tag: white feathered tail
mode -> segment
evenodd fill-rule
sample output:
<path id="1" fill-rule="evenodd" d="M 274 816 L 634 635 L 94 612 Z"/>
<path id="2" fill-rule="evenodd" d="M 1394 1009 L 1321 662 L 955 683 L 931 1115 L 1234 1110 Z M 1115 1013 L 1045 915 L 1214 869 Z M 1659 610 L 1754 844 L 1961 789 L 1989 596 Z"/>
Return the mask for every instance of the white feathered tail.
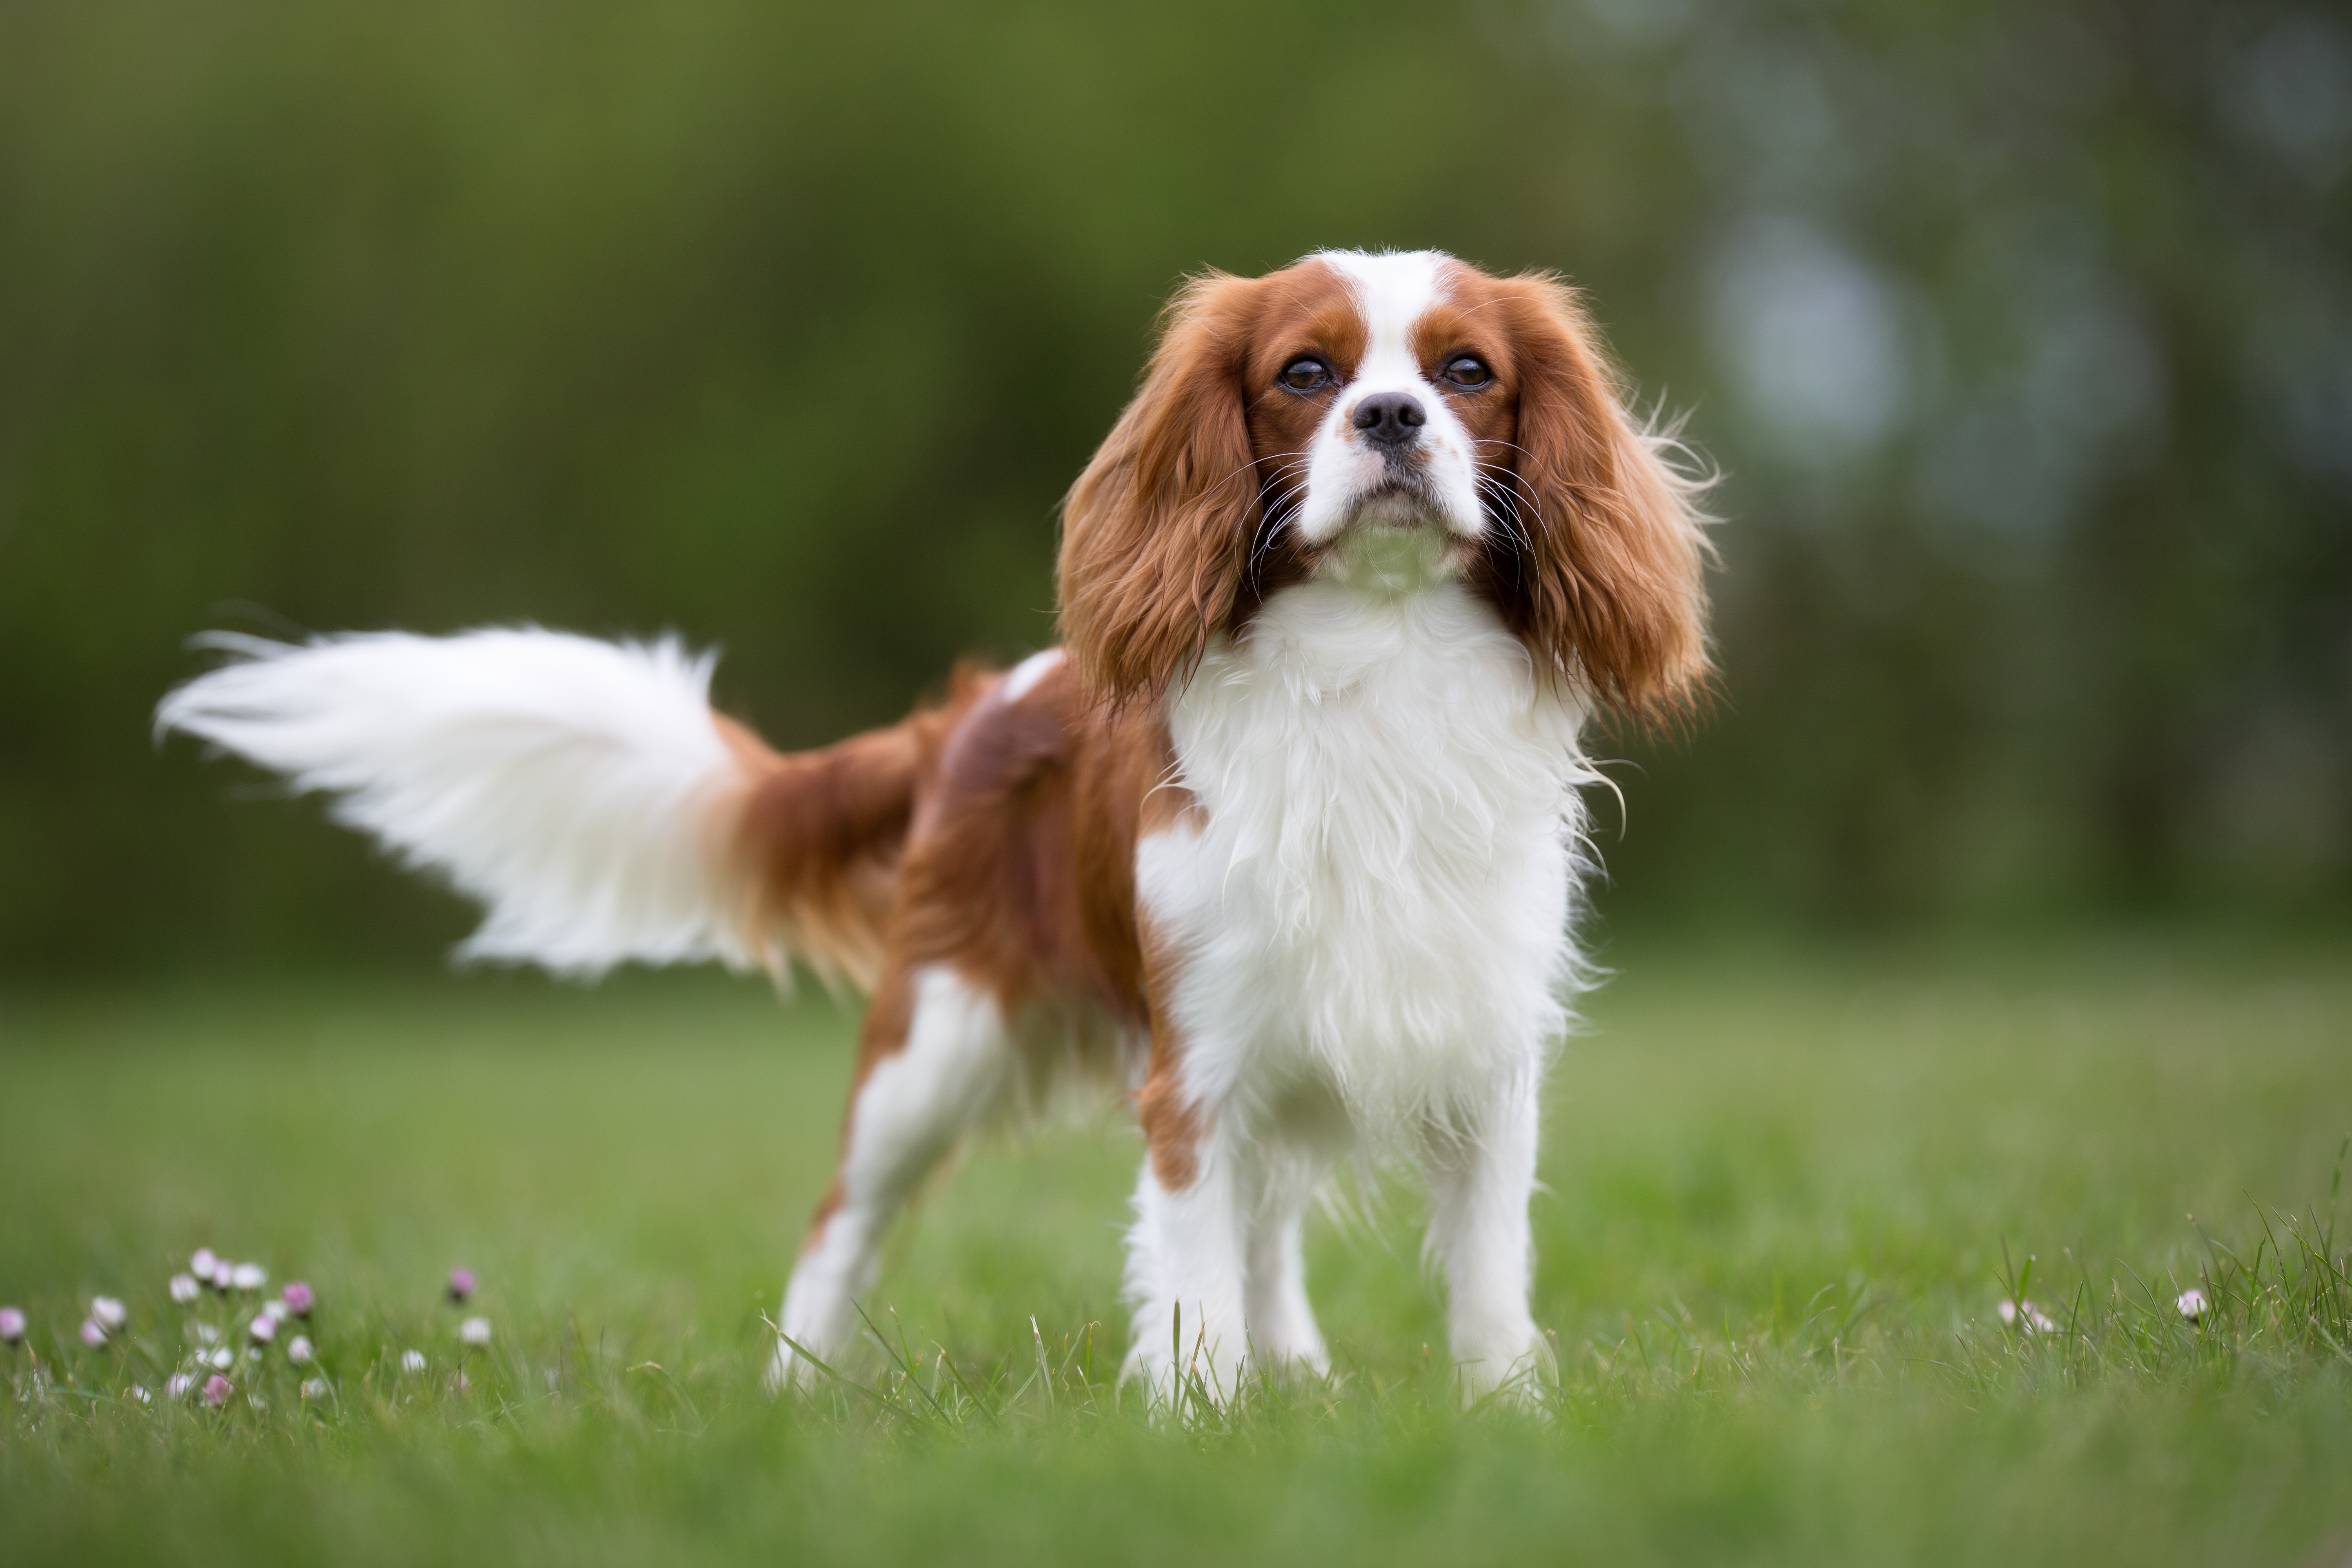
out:
<path id="1" fill-rule="evenodd" d="M 918 784 L 935 765 L 945 728 L 970 695 L 816 752 L 781 756 L 708 704 L 714 655 L 690 655 L 675 638 L 625 645 L 527 627 L 488 629 L 441 638 L 395 633 L 341 634 L 298 646 L 222 633 L 198 639 L 233 661 L 172 691 L 158 707 L 158 730 L 186 731 L 287 776 L 298 790 L 335 794 L 334 816 L 382 841 L 411 867 L 436 873 L 484 904 L 488 918 L 459 952 L 590 978 L 620 963 L 719 962 L 782 973 L 791 957 L 868 986 L 875 977 Z"/>
<path id="2" fill-rule="evenodd" d="M 436 872 L 486 906 L 486 921 L 460 950 L 466 957 L 539 963 L 560 973 L 590 977 L 618 963 L 719 960 L 737 968 L 761 962 L 741 925 L 743 867 L 724 847 L 727 809 L 745 795 L 746 765 L 719 732 L 707 698 L 713 657 L 691 655 L 674 639 L 624 645 L 520 627 L 436 638 L 393 633 L 340 635 L 299 647 L 222 633 L 201 640 L 235 660 L 173 690 L 158 708 L 158 729 L 184 731 L 287 776 L 298 790 L 334 793 L 337 819 L 376 837 L 410 867 Z"/>

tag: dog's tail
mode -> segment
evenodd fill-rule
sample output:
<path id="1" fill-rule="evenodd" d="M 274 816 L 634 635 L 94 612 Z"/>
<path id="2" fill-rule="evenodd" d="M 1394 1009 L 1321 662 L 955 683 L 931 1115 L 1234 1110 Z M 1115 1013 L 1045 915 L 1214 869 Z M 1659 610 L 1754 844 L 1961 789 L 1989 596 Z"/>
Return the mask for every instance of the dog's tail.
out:
<path id="1" fill-rule="evenodd" d="M 619 963 L 719 962 L 783 973 L 792 959 L 870 986 L 882 952 L 898 861 L 922 784 L 933 769 L 950 713 L 935 710 L 818 752 L 782 756 L 708 704 L 714 655 L 691 655 L 676 639 L 622 645 L 528 627 L 480 630 L 443 639 L 394 633 L 336 635 L 297 646 L 224 634 L 203 639 L 232 661 L 170 692 L 157 710 L 158 731 L 182 730 L 287 776 L 297 790 L 334 794 L 337 818 L 376 837 L 410 867 L 434 871 L 486 905 L 487 918 L 459 953 L 591 977 Z"/>

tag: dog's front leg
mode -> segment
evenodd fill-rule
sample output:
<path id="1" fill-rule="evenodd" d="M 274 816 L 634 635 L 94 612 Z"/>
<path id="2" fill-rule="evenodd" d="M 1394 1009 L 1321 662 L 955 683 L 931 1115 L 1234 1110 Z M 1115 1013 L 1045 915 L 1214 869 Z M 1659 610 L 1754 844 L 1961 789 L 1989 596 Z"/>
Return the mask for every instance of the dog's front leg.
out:
<path id="1" fill-rule="evenodd" d="M 1528 1309 L 1533 1257 L 1528 1206 L 1535 1182 L 1538 1104 L 1532 1082 L 1507 1088 L 1467 1119 L 1429 1127 L 1423 1135 L 1423 1159 L 1431 1184 L 1432 1212 L 1426 1248 L 1444 1272 L 1448 1289 L 1452 1354 L 1466 1399 L 1475 1399 L 1507 1384 L 1523 1395 L 1552 1368 L 1549 1347 L 1538 1330 Z"/>
<path id="2" fill-rule="evenodd" d="M 1197 1139 L 1189 1158 L 1171 1158 L 1157 1142 L 1140 1176 L 1129 1246 L 1128 1279 L 1135 1337 L 1125 1371 L 1172 1410 L 1182 1410 L 1196 1399 L 1225 1404 L 1241 1393 L 1249 1352 L 1245 1326 L 1245 1231 L 1251 1184 L 1231 1140 L 1212 1130 Z"/>
<path id="3" fill-rule="evenodd" d="M 1321 1165 L 1293 1158 L 1287 1169 L 1273 1173 L 1261 1194 L 1249 1226 L 1245 1292 L 1248 1330 L 1253 1354 L 1272 1366 L 1299 1369 L 1318 1376 L 1328 1372 L 1328 1356 L 1307 1293 L 1301 1233 L 1305 1211 L 1322 1173 Z"/>

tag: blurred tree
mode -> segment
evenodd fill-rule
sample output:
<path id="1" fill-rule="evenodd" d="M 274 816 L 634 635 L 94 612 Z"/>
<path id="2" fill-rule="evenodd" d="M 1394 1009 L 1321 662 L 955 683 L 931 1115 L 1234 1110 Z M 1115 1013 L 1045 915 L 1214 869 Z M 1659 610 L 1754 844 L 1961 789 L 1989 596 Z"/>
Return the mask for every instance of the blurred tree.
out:
<path id="1" fill-rule="evenodd" d="M 26 971 L 423 953 L 465 921 L 299 812 L 230 807 L 231 771 L 149 748 L 145 715 L 204 626 L 446 627 L 516 619 L 723 642 L 721 698 L 786 745 L 893 716 L 966 648 L 1008 658 L 1049 639 L 1054 505 L 1132 385 L 1158 303 L 1185 269 L 1262 270 L 1320 245 L 1437 245 L 1496 267 L 1557 266 L 1591 288 L 1630 371 L 1723 468 L 1722 710 L 1672 745 L 1627 737 L 1631 832 L 1607 850 L 1627 912 L 1861 919 L 2226 899 L 2307 905 L 2352 891 L 2352 276 L 2346 264 L 2352 37 L 2335 12 L 2265 5 L 1494 0 L 1465 8 L 882 5 L 847 9 L 691 0 L 661 5 L 22 0 L 0 13 L 0 967 Z"/>
<path id="2" fill-rule="evenodd" d="M 1676 860 L 1625 880 L 1633 894 L 1689 900 L 1714 873 L 1718 895 L 1867 918 L 2044 901 L 2180 905 L 2196 899 L 2341 900 L 2352 860 L 2352 325 L 2345 176 L 2352 163 L 2352 34 L 2331 14 L 2250 5 L 1690 5 L 1585 0 L 1559 69 L 1682 145 L 1660 205 L 1683 216 L 1664 287 L 1627 296 L 1671 363 L 1691 354 L 1707 446 L 1731 470 L 1722 643 L 1734 715 L 1706 735 L 1703 763 L 1664 774 L 1636 858 Z"/>

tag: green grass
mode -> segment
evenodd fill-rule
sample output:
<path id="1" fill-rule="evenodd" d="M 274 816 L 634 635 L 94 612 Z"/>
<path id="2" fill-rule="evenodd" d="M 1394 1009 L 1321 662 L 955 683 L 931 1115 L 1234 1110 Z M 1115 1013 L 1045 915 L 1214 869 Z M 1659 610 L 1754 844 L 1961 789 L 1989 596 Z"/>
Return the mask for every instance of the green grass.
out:
<path id="1" fill-rule="evenodd" d="M 0 1298 L 32 1314 L 27 1348 L 0 1354 L 0 1557 L 13 1562 L 895 1561 L 2307 1563 L 2352 1545 L 2352 1364 L 2331 1184 L 2352 1116 L 2352 971 L 2342 944 L 2072 938 L 2000 949 L 1627 951 L 1554 1075 L 1538 1231 L 1538 1319 L 1557 1333 L 1561 1377 L 1541 1416 L 1458 1409 L 1444 1370 L 1440 1310 L 1417 1260 L 1417 1199 L 1402 1182 L 1312 1231 L 1309 1273 L 1338 1368 L 1329 1386 L 1258 1390 L 1237 1409 L 1157 1420 L 1112 1380 L 1122 1342 L 1118 1234 L 1138 1152 L 1109 1110 L 979 1149 L 902 1234 L 873 1307 L 892 1347 L 867 1346 L 816 1396 L 772 1405 L 754 1386 L 785 1261 L 826 1172 L 848 1059 L 844 1016 L 705 977 L 635 978 L 587 994 L 512 978 L 28 995 L 0 1002 Z M 199 1242 L 317 1286 L 320 1400 L 274 1351 L 223 1410 L 126 1397 L 183 1363 L 192 1316 L 234 1329 L 224 1303 L 173 1307 L 164 1281 Z M 464 1355 L 439 1282 L 455 1263 L 477 1269 L 493 1344 Z M 73 1340 L 85 1300 L 101 1290 L 129 1301 L 129 1332 L 99 1353 Z M 2038 1301 L 2060 1331 L 2021 1338 L 1995 1318 L 2006 1287 Z M 2195 1326 L 2171 1302 L 2195 1282 L 2217 1303 Z"/>

